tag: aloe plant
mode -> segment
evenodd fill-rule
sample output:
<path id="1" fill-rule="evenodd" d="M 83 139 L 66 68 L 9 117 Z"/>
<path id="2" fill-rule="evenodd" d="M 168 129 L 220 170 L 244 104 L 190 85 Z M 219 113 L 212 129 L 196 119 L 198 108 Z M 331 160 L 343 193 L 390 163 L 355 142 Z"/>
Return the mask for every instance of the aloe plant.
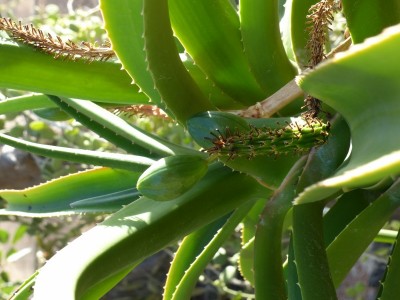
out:
<path id="1" fill-rule="evenodd" d="M 218 249 L 240 223 L 243 228 L 239 264 L 242 276 L 254 286 L 256 299 L 337 299 L 336 289 L 369 244 L 376 239 L 394 242 L 393 232 L 381 231 L 390 216 L 400 205 L 400 148 L 396 135 L 399 130 L 400 61 L 397 57 L 400 41 L 400 2 L 395 0 L 377 1 L 292 0 L 282 1 L 241 0 L 237 3 L 229 0 L 100 0 L 100 7 L 110 43 L 99 48 L 87 43 L 80 45 L 47 35 L 38 29 L 1 18 L 0 28 L 10 36 L 0 41 L 0 86 L 36 93 L 0 101 L 0 114 L 41 108 L 53 112 L 61 110 L 127 153 L 118 154 L 43 145 L 0 133 L 1 142 L 36 154 L 99 166 L 23 190 L 1 190 L 0 195 L 8 204 L 0 214 L 42 217 L 84 213 L 106 213 L 109 217 L 62 249 L 16 291 L 11 299 L 28 299 L 33 292 L 34 299 L 98 299 L 148 256 L 176 241 L 183 239 L 172 263 L 165 286 L 164 299 L 189 299 L 198 277 Z M 107 110 L 108 106 L 150 104 L 166 112 L 172 120 L 186 129 L 203 150 L 186 148 L 144 131 Z M 399 249 L 395 246 L 379 294 L 379 299 L 393 299 L 398 293 Z M 340 9 L 346 18 L 350 38 L 329 54 L 329 24 Z M 287 229 L 290 233 L 290 249 L 283 249 L 281 241 Z M 282 260 L 282 251 L 287 251 L 287 261 Z"/>

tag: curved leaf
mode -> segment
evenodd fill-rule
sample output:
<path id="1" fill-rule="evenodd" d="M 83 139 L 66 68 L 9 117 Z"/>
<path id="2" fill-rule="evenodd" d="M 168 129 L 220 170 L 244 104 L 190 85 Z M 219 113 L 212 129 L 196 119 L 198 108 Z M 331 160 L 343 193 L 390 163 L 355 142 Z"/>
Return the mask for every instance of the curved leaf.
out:
<path id="1" fill-rule="evenodd" d="M 72 209 L 85 210 L 85 212 L 94 212 L 99 211 L 106 212 L 104 211 L 110 212 L 117 211 L 122 207 L 138 199 L 141 195 L 136 188 L 128 188 L 128 189 L 115 192 L 107 193 L 102 195 L 91 197 L 73 202 L 69 205 Z"/>
<path id="2" fill-rule="evenodd" d="M 62 99 L 58 97 L 49 95 L 50 99 L 80 122 L 101 136 L 106 137 L 111 141 L 125 150 L 130 153 L 141 154 L 148 156 L 155 156 L 153 153 L 160 155 L 184 154 L 203 155 L 197 151 L 180 146 L 170 142 L 136 127 L 128 123 L 105 109 L 94 103 L 87 101 L 66 98 Z"/>
<path id="3" fill-rule="evenodd" d="M 185 66 L 188 71 L 202 91 L 208 98 L 211 103 L 221 110 L 236 109 L 242 109 L 246 107 L 224 92 L 208 77 L 206 75 L 193 60 L 193 59 L 186 54 L 183 55 L 181 55 L 182 59 Z"/>
<path id="4" fill-rule="evenodd" d="M 346 19 L 347 25 L 353 41 L 355 44 L 363 42 L 366 38 L 374 36 L 382 32 L 383 29 L 390 26 L 398 24 L 400 21 L 400 2 L 396 0 L 377 1 L 373 0 L 356 1 L 348 0 L 342 0 L 343 9 Z"/>
<path id="5" fill-rule="evenodd" d="M 143 36 L 143 30 L 144 26 L 143 19 L 143 0 L 124 0 L 115 5 L 115 1 L 105 0 L 100 0 L 100 6 L 105 23 L 105 28 L 111 41 L 112 47 L 124 67 L 134 81 L 149 98 L 153 102 L 158 106 L 171 113 L 166 106 L 161 97 L 157 89 L 154 89 L 154 83 L 148 68 L 148 64 L 146 60 L 145 44 Z M 234 100 L 226 95 L 214 85 L 190 59 L 183 60 L 183 62 L 191 75 L 203 92 L 213 104 L 222 109 L 234 109 L 241 107 Z"/>
<path id="6" fill-rule="evenodd" d="M 324 216 L 324 230 L 323 228 L 325 245 L 328 246 L 339 235 L 341 231 L 345 229 L 348 224 L 366 208 L 371 202 L 377 198 L 375 193 L 361 189 L 357 189 L 344 194 L 343 194 L 329 210 Z"/>
<path id="7" fill-rule="evenodd" d="M 304 299 L 336 299 L 336 294 L 329 268 L 327 255 L 325 249 L 323 226 L 323 213 L 324 203 L 313 203 L 312 205 L 298 206 L 293 207 L 293 232 L 292 237 L 293 243 L 294 257 L 301 294 Z M 312 150 L 296 187 L 298 193 L 311 184 L 325 178 L 334 172 L 343 161 L 347 153 L 349 146 L 349 131 L 347 125 L 342 118 L 336 118 L 332 123 L 332 130 L 328 142 L 317 149 Z M 290 277 L 290 292 L 295 294 L 299 291 L 293 287 L 294 273 L 293 266 L 291 266 Z M 320 289 L 315 289 L 316 285 L 320 286 Z"/>
<path id="8" fill-rule="evenodd" d="M 134 188 L 140 173 L 104 168 L 99 168 L 65 176 L 33 187 L 21 190 L 1 190 L 0 195 L 7 203 L 6 209 L 0 210 L 0 214 L 5 215 L 14 215 L 36 217 L 56 216 L 61 215 L 85 212 L 108 212 L 113 211 L 121 207 L 121 202 L 112 203 L 115 198 L 113 193 Z M 80 207 L 72 208 L 71 204 L 75 203 L 80 200 L 106 195 L 108 194 L 110 206 L 101 205 L 88 207 Z M 136 199 L 134 194 L 128 193 L 125 204 L 131 202 Z"/>
<path id="9" fill-rule="evenodd" d="M 189 268 L 199 255 L 210 242 L 215 235 L 224 224 L 230 215 L 226 215 L 215 221 L 186 236 L 180 244 L 178 249 L 173 258 L 167 277 L 164 289 L 163 299 L 171 300 L 179 284 Z M 187 298 L 190 298 L 190 286 L 189 289 Z"/>
<path id="10" fill-rule="evenodd" d="M 144 50 L 144 44 L 143 31 L 144 27 L 143 20 L 143 0 L 120 0 L 116 6 L 115 1 L 105 0 L 100 0 L 100 7 L 105 24 L 104 26 L 110 39 L 112 47 L 123 66 L 134 81 L 149 98 L 153 102 L 165 110 L 165 105 L 162 103 L 160 94 L 154 87 L 154 83 L 148 68 L 146 60 L 146 54 Z"/>
<path id="11" fill-rule="evenodd" d="M 56 254 L 41 270 L 36 280 L 34 297 L 38 299 L 49 298 L 56 298 L 61 294 L 66 299 L 97 299 L 105 292 L 101 286 L 103 280 L 111 287 L 111 281 L 115 282 L 117 277 L 110 281 L 106 281 L 111 277 L 133 267 L 137 262 L 161 249 L 170 243 L 224 215 L 246 201 L 259 198 L 266 190 L 250 177 L 232 171 L 227 168 L 216 166 L 191 190 L 175 200 L 166 202 L 157 202 L 146 198 L 142 198 L 127 206 L 96 227 L 87 232 Z M 214 193 L 217 189 L 225 193 Z M 49 284 L 53 289 L 48 289 Z M 70 263 L 73 258 L 74 264 Z"/>
<path id="12" fill-rule="evenodd" d="M 282 247 L 281 243 L 284 219 L 287 213 L 292 206 L 292 202 L 296 193 L 296 186 L 299 176 L 302 171 L 307 158 L 303 156 L 293 167 L 279 188 L 267 203 L 258 223 L 254 243 L 254 277 L 256 296 L 257 299 L 287 299 L 287 294 L 283 275 L 282 262 Z"/>
<path id="13" fill-rule="evenodd" d="M 360 256 L 374 239 L 396 209 L 400 204 L 400 182 L 398 179 L 389 189 L 373 202 L 351 221 L 329 245 L 326 249 L 333 279 L 335 286 L 338 286 L 345 277 Z"/>
<path id="14" fill-rule="evenodd" d="M 95 104 L 88 101 L 64 98 L 62 99 L 57 96 L 52 95 L 48 95 L 49 99 L 60 107 L 64 111 L 79 122 L 100 136 L 122 149 L 128 152 L 136 155 L 151 156 L 156 156 L 151 154 L 149 150 L 139 144 L 133 143 L 136 131 L 123 120 L 117 116 Z"/>
<path id="15" fill-rule="evenodd" d="M 120 70 L 121 66 L 113 62 L 93 62 L 89 64 L 81 61 L 70 61 L 56 60 L 51 56 L 35 50 L 26 46 L 18 46 L 11 44 L 3 43 L 0 43 L 0 64 L 4 71 L 0 73 L 0 87 L 36 92 L 47 94 L 56 94 L 60 96 L 112 103 L 140 104 L 149 102 L 145 94 L 139 93 L 137 86 L 131 84 L 132 81 L 126 72 Z"/>
<path id="16" fill-rule="evenodd" d="M 77 149 L 57 146 L 45 145 L 26 141 L 0 133 L 0 142 L 22 150 L 24 150 L 39 155 L 76 162 L 100 166 L 123 169 L 138 172 L 143 171 L 151 165 L 155 161 L 146 157 L 133 155 L 129 155 L 96 151 Z"/>
<path id="17" fill-rule="evenodd" d="M 188 72 L 181 61 L 173 35 L 169 17 L 168 6 L 168 0 L 144 0 L 143 12 L 144 22 L 144 34 L 146 54 L 146 58 L 148 62 L 148 68 L 152 75 L 155 85 L 167 107 L 172 111 L 178 121 L 182 124 L 186 125 L 186 120 L 193 115 L 200 112 L 213 109 L 215 107 L 210 103 Z"/>
<path id="18" fill-rule="evenodd" d="M 281 3 L 284 10 L 283 14 L 280 21 L 279 27 L 280 27 L 282 42 L 287 56 L 290 61 L 295 61 L 295 60 L 292 43 L 291 28 L 292 5 L 292 0 L 285 0 L 283 5 L 281 0 L 280 2 Z"/>
<path id="19" fill-rule="evenodd" d="M 272 0 L 268 1 L 260 0 L 240 0 L 240 25 L 244 50 L 249 62 L 250 68 L 257 80 L 268 96 L 277 91 L 294 77 L 296 73 L 286 54 L 283 46 L 279 27 L 278 0 Z"/>
<path id="20" fill-rule="evenodd" d="M 223 226 L 212 239 L 204 248 L 204 249 L 189 267 L 180 281 L 173 295 L 172 300 L 186 299 L 190 297 L 191 292 L 195 285 L 199 277 L 207 265 L 226 240 L 230 237 L 239 223 L 248 212 L 254 204 L 254 201 L 248 201 L 236 209 Z"/>
<path id="21" fill-rule="evenodd" d="M 323 210 L 324 204 L 323 201 L 298 205 L 293 207 L 293 244 L 299 284 L 303 299 L 337 299 L 336 293 L 329 267 L 327 254 L 325 251 L 322 228 L 323 224 Z"/>
<path id="22" fill-rule="evenodd" d="M 373 184 L 391 175 L 400 173 L 400 148 L 397 139 L 392 138 L 391 133 L 400 131 L 400 126 L 398 96 L 400 92 L 400 62 L 397 58 L 400 41 L 400 26 L 395 26 L 387 30 L 382 34 L 354 47 L 345 53 L 338 55 L 333 59 L 327 61 L 308 74 L 299 78 L 299 85 L 306 91 L 329 105 L 343 115 L 350 127 L 352 142 L 352 154 L 346 163 L 335 175 L 308 188 L 299 197 L 296 201 L 297 204 L 320 200 L 342 189 L 350 189 Z"/>
<path id="23" fill-rule="evenodd" d="M 175 33 L 195 62 L 209 78 L 227 94 L 244 105 L 251 105 L 264 98 L 266 95 L 259 86 L 250 70 L 248 62 L 243 50 L 241 39 L 239 18 L 230 1 L 224 0 L 220 1 L 208 0 L 199 1 L 195 0 L 169 0 L 171 22 Z"/>

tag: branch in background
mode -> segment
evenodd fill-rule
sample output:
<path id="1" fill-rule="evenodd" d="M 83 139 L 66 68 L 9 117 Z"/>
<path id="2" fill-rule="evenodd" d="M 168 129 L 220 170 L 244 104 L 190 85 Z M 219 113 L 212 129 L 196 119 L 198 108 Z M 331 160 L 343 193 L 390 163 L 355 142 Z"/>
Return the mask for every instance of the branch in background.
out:
<path id="1" fill-rule="evenodd" d="M 6 31 L 10 37 L 19 42 L 36 48 L 45 53 L 52 55 L 56 58 L 61 58 L 76 61 L 74 60 L 82 59 L 91 62 L 95 60 L 105 61 L 116 55 L 110 47 L 109 42 L 99 47 L 96 46 L 87 42 L 83 42 L 79 45 L 70 40 L 64 41 L 58 36 L 54 37 L 50 34 L 46 34 L 41 30 L 36 28 L 32 25 L 22 25 L 21 22 L 16 23 L 10 19 L 4 18 L 0 18 L 0 30 Z"/>

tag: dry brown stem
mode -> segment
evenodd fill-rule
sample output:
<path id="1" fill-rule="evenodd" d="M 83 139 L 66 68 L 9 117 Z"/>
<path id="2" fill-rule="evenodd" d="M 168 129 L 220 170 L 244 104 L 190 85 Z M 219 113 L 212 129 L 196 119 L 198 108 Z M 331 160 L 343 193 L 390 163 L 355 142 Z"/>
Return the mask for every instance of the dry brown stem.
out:
<path id="1" fill-rule="evenodd" d="M 243 117 L 264 118 L 270 117 L 274 114 L 297 98 L 303 96 L 303 91 L 299 88 L 294 79 L 288 83 L 275 93 L 266 99 L 244 110 L 232 112 Z M 350 46 L 352 42 L 350 37 L 349 37 L 337 47 L 330 52 L 330 53 L 326 55 L 326 58 L 331 58 L 337 53 L 347 50 Z"/>
<path id="2" fill-rule="evenodd" d="M 325 57 L 324 51 L 327 40 L 327 33 L 330 29 L 329 27 L 334 19 L 333 15 L 339 8 L 340 4 L 335 0 L 321 0 L 321 1 L 312 6 L 309 10 L 310 15 L 307 15 L 307 24 L 311 25 L 307 28 L 309 31 L 309 39 L 306 47 L 307 47 L 310 53 L 309 67 L 313 68 L 321 62 Z M 311 95 L 307 95 L 304 101 L 304 106 L 308 110 L 303 114 L 313 118 L 317 118 L 321 110 L 321 101 Z"/>
<path id="3" fill-rule="evenodd" d="M 10 37 L 17 41 L 35 48 L 52 55 L 56 58 L 61 58 L 76 61 L 74 60 L 82 59 L 91 62 L 95 60 L 106 61 L 115 55 L 108 42 L 100 47 L 96 47 L 96 46 L 87 42 L 82 42 L 78 45 L 70 40 L 64 41 L 58 36 L 53 37 L 51 34 L 46 34 L 41 30 L 36 28 L 32 25 L 24 25 L 20 22 L 16 23 L 10 19 L 4 18 L 0 18 L 0 30 L 6 31 Z"/>

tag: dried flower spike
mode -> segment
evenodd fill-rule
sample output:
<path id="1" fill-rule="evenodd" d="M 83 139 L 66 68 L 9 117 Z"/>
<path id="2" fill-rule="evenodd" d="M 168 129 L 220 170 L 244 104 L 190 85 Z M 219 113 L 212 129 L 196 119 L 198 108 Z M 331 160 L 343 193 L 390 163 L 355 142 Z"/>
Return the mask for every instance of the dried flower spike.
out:
<path id="1" fill-rule="evenodd" d="M 332 24 L 333 18 L 333 14 L 338 11 L 341 7 L 340 1 L 334 0 L 321 0 L 321 1 L 312 6 L 309 10 L 309 14 L 307 17 L 308 21 L 306 23 L 311 25 L 307 28 L 309 32 L 309 39 L 307 44 L 307 48 L 310 52 L 309 67 L 313 68 L 321 62 L 325 58 L 324 49 L 327 39 L 327 32 L 331 29 L 328 27 Z M 321 101 L 309 95 L 304 101 L 305 103 L 304 108 L 305 106 L 308 111 L 304 114 L 313 118 L 317 117 L 321 109 Z"/>
<path id="2" fill-rule="evenodd" d="M 114 113 L 118 114 L 137 115 L 141 117 L 157 117 L 163 119 L 169 119 L 169 117 L 163 110 L 158 107 L 154 105 L 148 105 L 143 104 L 139 105 L 135 105 L 125 106 L 114 107 Z"/>
<path id="3" fill-rule="evenodd" d="M 213 146 L 202 150 L 209 154 L 227 158 L 229 160 L 234 160 L 235 158 L 244 157 L 250 160 L 257 156 L 267 155 L 265 156 L 277 157 L 281 155 L 296 154 L 305 154 L 313 147 L 322 145 L 326 142 L 329 135 L 330 124 L 316 118 L 307 118 L 301 117 L 293 120 L 285 125 L 281 126 L 278 123 L 275 128 L 267 127 L 257 127 L 250 125 L 247 130 L 243 130 L 227 128 L 223 131 L 217 129 L 210 133 L 212 137 L 205 138 L 211 141 Z"/>
<path id="4" fill-rule="evenodd" d="M 71 60 L 73 61 L 81 59 L 90 62 L 97 60 L 106 61 L 115 55 L 110 46 L 108 42 L 100 47 L 96 47 L 94 45 L 87 42 L 83 42 L 79 45 L 70 40 L 64 41 L 58 36 L 54 37 L 50 34 L 46 34 L 41 30 L 36 28 L 32 25 L 24 25 L 20 22 L 16 23 L 10 19 L 4 18 L 0 18 L 0 30 L 6 31 L 10 37 L 17 41 L 36 48 L 45 53 L 52 55 L 56 58 L 61 58 Z"/>

